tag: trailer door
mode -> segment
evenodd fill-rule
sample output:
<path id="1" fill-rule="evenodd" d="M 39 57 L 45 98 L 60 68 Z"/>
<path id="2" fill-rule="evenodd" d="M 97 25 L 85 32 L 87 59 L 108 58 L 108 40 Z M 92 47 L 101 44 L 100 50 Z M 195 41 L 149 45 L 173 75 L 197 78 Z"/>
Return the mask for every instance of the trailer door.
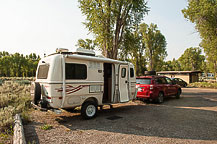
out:
<path id="1" fill-rule="evenodd" d="M 129 101 L 129 97 L 128 92 L 129 88 L 128 90 L 129 86 L 128 75 L 128 65 L 120 65 L 119 72 L 119 86 L 120 98 L 120 102 L 125 102 Z"/>

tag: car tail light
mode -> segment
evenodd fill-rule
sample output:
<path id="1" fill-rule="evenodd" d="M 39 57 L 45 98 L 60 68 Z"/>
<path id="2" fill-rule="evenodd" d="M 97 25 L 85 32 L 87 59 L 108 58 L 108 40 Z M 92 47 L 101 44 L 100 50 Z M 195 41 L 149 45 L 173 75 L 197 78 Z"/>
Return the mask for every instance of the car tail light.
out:
<path id="1" fill-rule="evenodd" d="M 143 87 L 138 87 L 138 91 L 144 92 L 143 91 Z"/>
<path id="2" fill-rule="evenodd" d="M 154 88 L 154 86 L 152 85 L 150 85 L 150 90 L 153 90 Z"/>

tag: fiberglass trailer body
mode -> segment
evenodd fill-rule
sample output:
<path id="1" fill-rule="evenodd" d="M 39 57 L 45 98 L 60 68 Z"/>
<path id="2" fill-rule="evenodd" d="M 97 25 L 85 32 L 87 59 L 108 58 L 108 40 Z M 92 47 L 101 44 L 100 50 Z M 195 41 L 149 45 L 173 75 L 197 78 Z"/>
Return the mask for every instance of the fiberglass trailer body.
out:
<path id="1" fill-rule="evenodd" d="M 133 64 L 128 62 L 115 60 L 107 58 L 100 56 L 95 56 L 95 52 L 93 51 L 83 49 L 79 49 L 75 52 L 70 52 L 66 49 L 57 49 L 57 53 L 53 54 L 41 59 L 39 62 L 36 74 L 36 79 L 32 86 L 32 95 L 34 98 L 34 104 L 39 104 L 40 103 L 42 107 L 59 108 L 73 108 L 81 106 L 81 114 L 84 118 L 88 119 L 94 117 L 97 112 L 98 106 L 102 106 L 106 104 L 110 104 L 127 102 L 135 98 L 136 94 L 136 82 Z"/>

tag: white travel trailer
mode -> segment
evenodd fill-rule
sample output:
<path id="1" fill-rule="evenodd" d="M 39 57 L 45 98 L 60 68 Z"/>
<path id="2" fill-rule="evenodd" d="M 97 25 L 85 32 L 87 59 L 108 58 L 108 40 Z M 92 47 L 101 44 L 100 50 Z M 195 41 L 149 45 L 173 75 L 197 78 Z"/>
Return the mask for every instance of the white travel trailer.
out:
<path id="1" fill-rule="evenodd" d="M 106 104 L 122 103 L 127 102 L 135 98 L 136 94 L 136 82 L 133 64 L 127 62 L 115 60 L 107 58 L 100 56 L 95 56 L 95 52 L 90 50 L 79 49 L 75 52 L 70 52 L 66 49 L 57 49 L 55 53 L 41 59 L 39 62 L 36 74 L 36 80 L 32 85 L 32 89 L 31 93 L 34 99 L 34 104 L 39 104 L 43 107 L 54 108 L 63 108 L 67 109 L 76 107 L 81 106 L 81 115 L 86 119 L 92 118 L 97 114 L 98 106 L 102 106 Z"/>

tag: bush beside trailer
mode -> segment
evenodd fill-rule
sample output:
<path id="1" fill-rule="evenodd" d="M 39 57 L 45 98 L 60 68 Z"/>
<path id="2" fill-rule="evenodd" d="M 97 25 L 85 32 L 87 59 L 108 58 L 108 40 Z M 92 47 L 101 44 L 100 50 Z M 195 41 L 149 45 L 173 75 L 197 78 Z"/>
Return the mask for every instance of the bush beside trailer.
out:
<path id="1" fill-rule="evenodd" d="M 95 56 L 95 52 L 90 50 L 79 49 L 75 52 L 70 52 L 66 49 L 57 49 L 55 53 L 41 59 L 39 62 L 37 69 L 35 82 L 33 82 L 31 90 L 31 95 L 32 95 L 34 104 L 39 105 L 44 108 L 58 108 L 71 109 L 76 107 L 81 106 L 81 114 L 83 118 L 88 119 L 93 118 L 97 114 L 98 106 L 102 106 L 106 104 L 123 103 L 135 99 L 136 95 L 136 78 L 133 64 L 128 62 L 116 60 L 111 59 L 100 56 Z"/>

